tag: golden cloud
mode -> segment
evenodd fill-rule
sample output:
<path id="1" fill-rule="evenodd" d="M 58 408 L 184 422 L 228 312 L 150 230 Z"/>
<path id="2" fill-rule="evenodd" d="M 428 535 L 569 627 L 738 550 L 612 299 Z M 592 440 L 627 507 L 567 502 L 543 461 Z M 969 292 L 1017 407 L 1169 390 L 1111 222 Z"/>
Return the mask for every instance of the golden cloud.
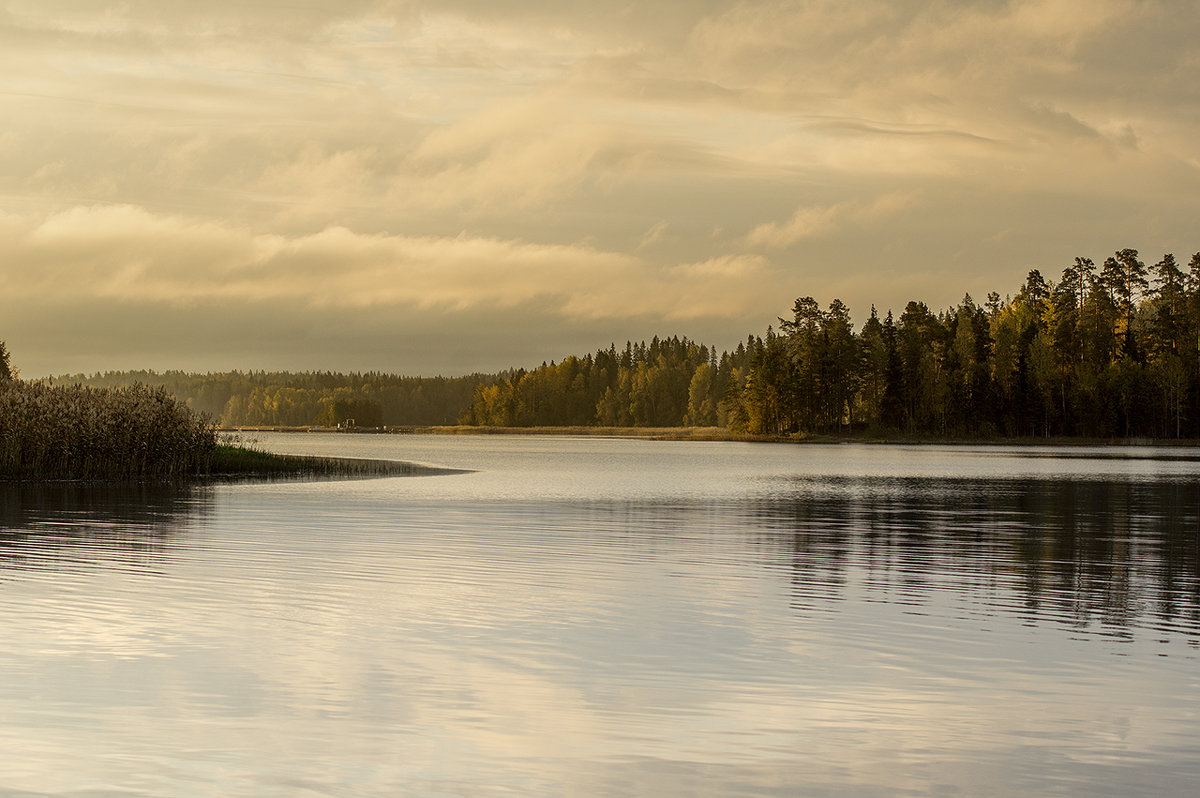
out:
<path id="1" fill-rule="evenodd" d="M 474 236 L 443 237 L 363 234 L 336 225 L 309 235 L 283 236 L 172 215 L 159 215 L 134 206 L 81 206 L 43 218 L 0 217 L 0 243 L 25 265 L 6 286 L 9 298 L 33 298 L 51 293 L 61 298 L 84 297 L 179 304 L 212 299 L 236 299 L 249 302 L 286 299 L 302 306 L 351 309 L 393 305 L 461 311 L 476 307 L 514 307 L 538 297 L 565 315 L 599 319 L 661 314 L 669 318 L 730 317 L 749 312 L 751 304 L 762 299 L 766 261 L 758 256 L 732 255 L 662 268 L 628 255 L 577 245 L 553 245 Z"/>

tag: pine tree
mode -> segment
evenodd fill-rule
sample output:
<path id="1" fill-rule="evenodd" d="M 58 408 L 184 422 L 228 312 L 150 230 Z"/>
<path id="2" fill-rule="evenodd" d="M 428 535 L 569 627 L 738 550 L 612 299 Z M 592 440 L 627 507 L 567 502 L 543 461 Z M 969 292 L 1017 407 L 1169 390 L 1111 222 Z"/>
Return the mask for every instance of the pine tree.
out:
<path id="1" fill-rule="evenodd" d="M 1118 313 L 1120 328 L 1117 332 L 1122 344 L 1122 353 L 1124 357 L 1138 359 L 1140 355 L 1134 330 L 1134 320 L 1139 300 L 1149 284 L 1147 278 L 1147 269 L 1144 263 L 1138 259 L 1138 251 L 1134 249 L 1122 249 L 1106 260 L 1101 275 L 1101 279 L 1108 290 L 1109 296 Z"/>

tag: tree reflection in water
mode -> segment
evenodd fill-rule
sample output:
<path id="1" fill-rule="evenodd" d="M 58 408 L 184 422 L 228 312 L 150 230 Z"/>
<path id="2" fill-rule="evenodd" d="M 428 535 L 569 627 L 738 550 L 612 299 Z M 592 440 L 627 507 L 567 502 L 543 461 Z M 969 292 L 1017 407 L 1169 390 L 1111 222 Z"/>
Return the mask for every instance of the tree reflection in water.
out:
<path id="1" fill-rule="evenodd" d="M 0 483 L 0 568 L 54 567 L 101 563 L 153 569 L 155 561 L 166 553 L 175 542 L 185 536 L 193 522 L 207 513 L 213 497 L 211 487 L 163 483 L 112 483 L 50 482 L 42 483 Z"/>
<path id="2" fill-rule="evenodd" d="M 727 518 L 740 519 L 738 531 L 769 553 L 772 568 L 784 563 L 791 573 L 793 607 L 803 611 L 849 597 L 918 607 L 949 595 L 976 613 L 1016 613 L 1032 623 L 1052 622 L 1085 632 L 1121 637 L 1138 627 L 1200 635 L 1200 484 L 1184 479 L 1135 480 L 961 479 L 821 476 L 790 479 L 782 491 L 751 499 Z M 213 509 L 213 486 L 62 483 L 0 484 L 0 567 L 30 567 L 109 562 L 151 569 Z M 645 506 L 622 521 L 627 529 L 654 528 L 659 541 L 672 513 L 683 513 L 677 523 L 688 527 L 699 508 Z"/>
<path id="3" fill-rule="evenodd" d="M 972 606 L 1021 613 L 1032 623 L 1050 620 L 1104 635 L 1124 636 L 1133 625 L 1196 634 L 1200 627 L 1200 486 L 1192 481 L 1136 481 L 972 480 L 826 477 L 791 481 L 786 499 L 776 496 L 753 508 L 754 525 L 763 531 L 758 543 L 785 548 L 793 575 L 793 599 L 798 608 L 812 607 L 857 590 L 867 599 L 923 605 L 942 590 L 967 598 Z"/>

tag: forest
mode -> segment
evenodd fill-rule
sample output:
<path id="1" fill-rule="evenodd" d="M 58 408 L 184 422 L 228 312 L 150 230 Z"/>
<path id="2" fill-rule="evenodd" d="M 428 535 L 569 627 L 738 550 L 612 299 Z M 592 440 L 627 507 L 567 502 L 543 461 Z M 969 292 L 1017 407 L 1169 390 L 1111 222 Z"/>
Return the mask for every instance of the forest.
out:
<path id="1" fill-rule="evenodd" d="M 656 337 L 650 343 L 627 343 L 622 351 L 613 346 L 582 357 L 573 356 L 529 371 L 520 370 L 491 384 L 476 387 L 472 403 L 460 415 L 460 423 L 470 425 L 516 427 L 531 426 L 624 426 L 637 427 L 712 426 L 718 423 L 719 409 L 727 386 L 732 384 L 732 359 L 726 354 L 719 361 L 713 348 L 677 337 L 661 340 Z"/>
<path id="2" fill-rule="evenodd" d="M 558 426 L 725 427 L 737 433 L 766 436 L 857 435 L 987 439 L 999 437 L 1200 438 L 1200 252 L 1183 269 L 1170 253 L 1148 266 L 1134 249 L 1121 249 L 1099 264 L 1080 256 L 1055 281 L 1032 269 L 1013 295 L 989 294 L 981 305 L 967 295 L 955 306 L 934 312 L 920 300 L 881 314 L 874 307 L 856 330 L 849 307 L 836 298 L 825 307 L 808 295 L 795 300 L 788 316 L 726 351 L 676 336 L 616 346 L 500 374 L 424 378 L 379 374 L 232 372 L 213 374 L 125 372 L 57 377 L 51 382 L 108 387 L 138 383 L 161 386 L 189 407 L 226 426 L 332 426 L 352 418 L 359 427 L 452 425 L 503 427 Z"/>

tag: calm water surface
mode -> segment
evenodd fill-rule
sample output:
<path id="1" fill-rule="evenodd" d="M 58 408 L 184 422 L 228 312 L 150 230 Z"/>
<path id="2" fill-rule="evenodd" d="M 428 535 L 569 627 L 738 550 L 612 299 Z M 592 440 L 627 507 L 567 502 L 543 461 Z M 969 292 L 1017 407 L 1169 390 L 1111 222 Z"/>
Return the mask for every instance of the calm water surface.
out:
<path id="1" fill-rule="evenodd" d="M 287 796 L 1192 795 L 1200 773 L 1200 450 L 800 446 L 537 437 L 262 436 L 261 445 L 280 451 L 401 459 L 470 470 L 461 474 L 345 481 L 224 484 L 192 489 L 0 485 L 0 796 Z"/>

